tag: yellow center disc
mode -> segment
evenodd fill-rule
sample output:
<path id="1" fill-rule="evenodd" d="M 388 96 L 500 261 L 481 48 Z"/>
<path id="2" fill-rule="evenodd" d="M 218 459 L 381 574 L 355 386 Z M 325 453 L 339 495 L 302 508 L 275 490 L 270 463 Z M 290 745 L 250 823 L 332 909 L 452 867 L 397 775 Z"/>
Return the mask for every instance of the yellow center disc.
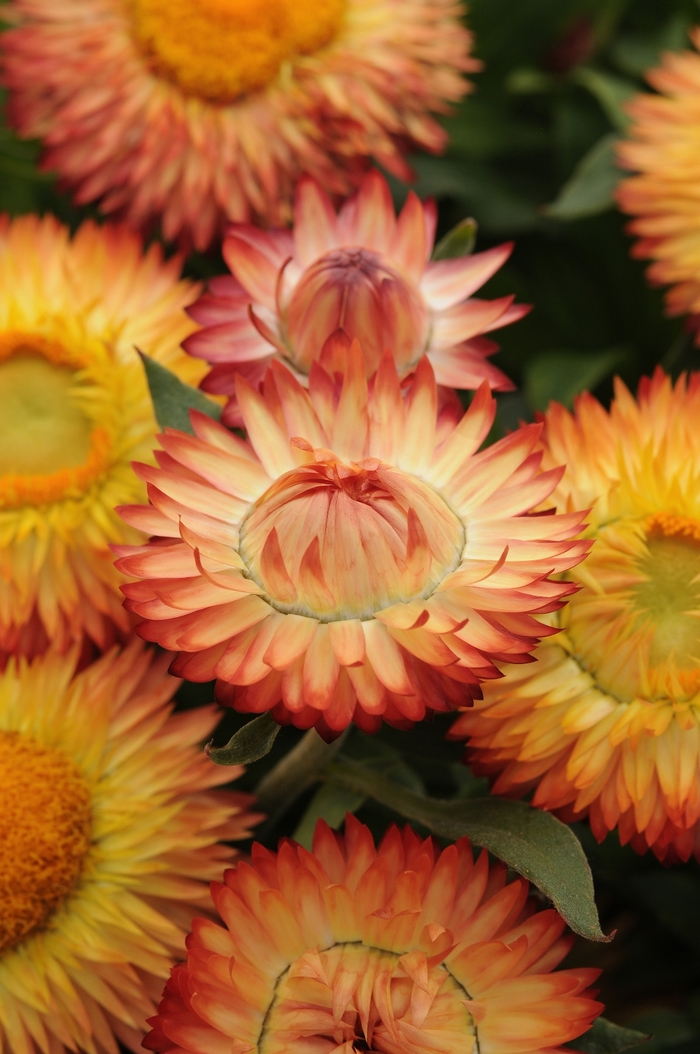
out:
<path id="1" fill-rule="evenodd" d="M 70 758 L 60 750 L 44 746 L 16 732 L 0 731 L 0 952 L 18 944 L 34 931 L 43 927 L 51 915 L 72 891 L 81 873 L 90 844 L 91 798 L 89 789 Z"/>
<path id="2" fill-rule="evenodd" d="M 332 41 L 340 27 L 346 0 L 133 0 L 133 24 L 136 37 L 156 73 L 175 83 L 185 92 L 219 103 L 229 102 L 247 93 L 262 89 L 275 78 L 283 62 L 295 56 L 314 53 Z"/>

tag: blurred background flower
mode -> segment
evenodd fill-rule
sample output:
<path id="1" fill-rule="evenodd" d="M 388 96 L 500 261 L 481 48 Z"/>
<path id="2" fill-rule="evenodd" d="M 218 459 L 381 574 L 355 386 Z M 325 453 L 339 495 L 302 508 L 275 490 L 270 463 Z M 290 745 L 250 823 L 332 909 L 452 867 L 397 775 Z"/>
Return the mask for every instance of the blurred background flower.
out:
<path id="1" fill-rule="evenodd" d="M 171 699 L 178 683 L 166 673 L 167 659 L 155 657 L 138 641 L 123 651 L 114 650 L 76 674 L 76 651 L 61 657 L 52 652 L 31 662 L 12 659 L 0 677 L 0 995 L 0 1036 L 9 1054 L 51 1050 L 115 1051 L 117 1039 L 137 1053 L 168 968 L 184 953 L 184 937 L 193 916 L 208 908 L 208 883 L 236 853 L 219 839 L 244 840 L 259 816 L 249 811 L 250 795 L 210 789 L 241 773 L 215 767 L 196 746 L 218 720 L 211 706 L 172 716 Z"/>

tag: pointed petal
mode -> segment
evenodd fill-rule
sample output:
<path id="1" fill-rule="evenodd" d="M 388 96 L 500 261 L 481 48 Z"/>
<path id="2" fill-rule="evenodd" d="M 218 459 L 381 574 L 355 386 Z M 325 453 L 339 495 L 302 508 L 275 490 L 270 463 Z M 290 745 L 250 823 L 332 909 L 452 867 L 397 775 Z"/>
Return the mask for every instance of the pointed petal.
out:
<path id="1" fill-rule="evenodd" d="M 347 619 L 329 623 L 330 641 L 337 659 L 342 666 L 358 666 L 365 662 L 365 640 L 361 621 L 357 619 Z"/>
<path id="2" fill-rule="evenodd" d="M 426 258 L 429 254 L 426 244 L 426 226 L 421 201 L 414 192 L 410 190 L 403 208 L 398 216 L 395 231 L 390 244 L 389 255 L 412 280 L 418 284 L 424 275 Z"/>
<path id="3" fill-rule="evenodd" d="M 297 184 L 294 209 L 294 228 L 293 233 L 297 258 L 303 267 L 308 267 L 321 256 L 338 245 L 337 220 L 331 201 L 315 180 L 309 177 L 302 177 Z"/>
<path id="4" fill-rule="evenodd" d="M 349 349 L 347 364 L 333 428 L 332 447 L 337 453 L 350 460 L 359 460 L 365 455 L 369 426 L 367 407 L 368 391 L 363 357 L 358 341 L 353 341 Z"/>
<path id="5" fill-rule="evenodd" d="M 306 653 L 303 671 L 304 697 L 307 704 L 318 710 L 326 710 L 330 705 L 340 671 L 340 667 L 331 646 L 327 624 L 319 624 L 315 636 Z"/>
<path id="6" fill-rule="evenodd" d="M 514 243 L 510 242 L 486 251 L 461 258 L 437 261 L 429 264 L 421 282 L 421 291 L 432 308 L 439 311 L 452 307 L 471 296 L 502 266 L 511 254 Z"/>
<path id="7" fill-rule="evenodd" d="M 283 604 L 290 604 L 295 602 L 298 598 L 297 590 L 289 574 L 283 558 L 276 527 L 273 527 L 266 539 L 260 554 L 260 575 L 266 590 L 270 597 Z"/>
<path id="8" fill-rule="evenodd" d="M 239 405 L 249 439 L 265 470 L 273 480 L 296 466 L 289 449 L 289 436 L 280 426 L 262 396 L 240 375 L 236 379 L 236 392 Z"/>

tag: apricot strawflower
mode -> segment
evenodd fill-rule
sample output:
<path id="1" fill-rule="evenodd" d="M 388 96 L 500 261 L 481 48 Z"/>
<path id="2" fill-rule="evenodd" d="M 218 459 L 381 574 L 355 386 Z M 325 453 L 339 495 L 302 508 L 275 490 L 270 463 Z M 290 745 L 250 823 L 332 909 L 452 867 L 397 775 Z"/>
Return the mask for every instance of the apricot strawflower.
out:
<path id="1" fill-rule="evenodd" d="M 216 707 L 203 707 L 173 716 L 170 699 L 179 683 L 166 673 L 167 658 L 155 658 L 136 640 L 120 653 L 115 649 L 76 674 L 77 651 L 60 657 L 52 652 L 31 661 L 11 658 L 0 678 L 0 1045 L 7 1054 L 65 1054 L 69 1051 L 115 1054 L 118 1040 L 137 1053 L 158 993 L 171 966 L 184 954 L 184 937 L 193 917 L 208 907 L 208 883 L 237 852 L 219 842 L 247 838 L 250 825 L 260 818 L 249 811 L 250 795 L 210 789 L 239 776 L 243 770 L 216 768 L 197 746 L 217 722 Z"/>
<path id="2" fill-rule="evenodd" d="M 125 228 L 84 223 L 74 236 L 53 217 L 27 216 L 12 220 L 0 216 L 0 598 L 0 650 L 34 655 L 51 643 L 60 651 L 86 635 L 102 648 L 129 629 L 108 544 L 138 538 L 113 512 L 115 504 L 138 500 L 144 489 L 131 468 L 131 459 L 149 457 L 157 427 L 137 347 L 191 383 L 197 383 L 203 371 L 178 345 L 196 327 L 183 310 L 197 296 L 197 285 L 179 279 L 179 260 L 164 262 L 157 246 L 144 253 L 140 239 Z"/>
<path id="3" fill-rule="evenodd" d="M 626 107 L 632 121 L 627 138 L 617 147 L 620 164 L 636 173 L 622 181 L 616 194 L 622 211 L 635 217 L 629 225 L 630 232 L 640 237 L 632 250 L 634 256 L 654 260 L 646 274 L 655 285 L 671 285 L 665 296 L 669 315 L 688 315 L 690 327 L 696 331 L 696 343 L 700 343 L 700 206 L 696 190 L 700 173 L 700 148 L 697 137 L 698 109 L 700 105 L 700 56 L 697 51 L 686 50 L 679 52 L 663 52 L 661 65 L 646 74 L 648 82 L 659 94 L 638 94 Z M 694 48 L 700 47 L 700 26 L 689 32 Z"/>
<path id="4" fill-rule="evenodd" d="M 312 853 L 285 839 L 276 854 L 254 844 L 251 864 L 240 864 L 212 886 L 212 897 L 223 924 L 196 919 L 188 943 L 187 962 L 174 968 L 144 1047 L 159 1052 L 185 1054 L 220 1051 L 232 1054 L 354 1054 L 360 1050 L 400 1054 L 560 1054 L 562 1045 L 587 1030 L 602 1008 L 588 988 L 600 971 L 588 968 L 553 971 L 572 945 L 555 910 L 538 910 L 524 879 L 506 883 L 506 867 L 499 862 L 490 866 L 485 849 L 475 861 L 466 837 L 441 851 L 430 838 L 422 840 L 409 828 L 391 827 L 377 849 L 368 829 L 348 814 L 344 837 L 331 831 L 322 820 L 317 824 Z"/>
<path id="5" fill-rule="evenodd" d="M 494 792 L 514 796 L 534 789 L 533 803 L 571 820 L 587 816 L 598 840 L 617 827 L 621 841 L 670 860 L 700 855 L 700 493 L 700 373 L 673 383 L 660 370 L 640 384 L 637 401 L 619 380 L 609 414 L 590 394 L 579 397 L 574 414 L 553 403 L 545 417 L 545 465 L 566 462 L 568 470 L 552 496 L 557 509 L 592 505 L 590 537 L 596 539 L 588 560 L 565 576 L 582 587 L 551 621 L 561 631 L 538 649 L 536 663 L 526 668 L 505 667 L 505 678 L 487 687 L 484 700 L 460 717 L 451 731 L 452 738 L 469 737 L 468 753 L 475 771 L 495 776 Z"/>
<path id="6" fill-rule="evenodd" d="M 374 374 L 384 349 L 391 348 L 400 378 L 413 371 L 424 354 L 428 356 L 440 385 L 475 390 L 484 379 L 497 391 L 513 388 L 507 377 L 487 360 L 499 347 L 482 335 L 520 319 L 530 308 L 514 304 L 512 295 L 491 301 L 472 297 L 511 255 L 512 243 L 462 258 L 430 262 L 437 216 L 434 202 L 423 203 L 411 192 L 397 219 L 387 182 L 376 170 L 367 174 L 357 195 L 344 203 L 337 215 L 330 200 L 317 183 L 307 178 L 300 181 L 296 194 L 293 231 L 264 231 L 245 224 L 229 227 L 222 249 L 232 275 L 213 278 L 206 293 L 188 311 L 203 327 L 185 341 L 186 351 L 209 362 L 214 367 L 203 383 L 205 390 L 229 396 L 225 422 L 236 426 L 241 421 L 234 395 L 237 372 L 257 386 L 274 356 L 285 363 L 303 384 L 326 339 L 339 327 L 361 343 L 367 376 Z"/>
<path id="7" fill-rule="evenodd" d="M 531 425 L 477 453 L 493 422 L 495 403 L 485 383 L 460 421 L 451 402 L 439 413 L 434 373 L 426 357 L 402 391 L 392 355 L 387 352 L 368 387 L 360 346 L 339 332 L 327 342 L 321 360 L 313 364 L 307 391 L 281 363 L 273 362 L 260 393 L 241 377 L 236 392 L 248 438 L 246 442 L 205 416 L 192 414 L 195 437 L 168 430 L 160 440 L 159 468 L 139 467 L 153 505 L 120 510 L 129 524 L 160 537 L 141 547 L 117 547 L 121 572 L 142 580 L 123 586 L 131 610 L 144 619 L 136 632 L 179 654 L 171 669 L 190 680 L 218 679 L 218 699 L 246 713 L 271 710 L 276 720 L 334 737 L 353 720 L 367 731 L 377 731 L 383 719 L 404 728 L 431 712 L 453 709 L 478 694 L 480 680 L 498 675 L 495 660 L 524 661 L 541 636 L 552 631 L 533 616 L 556 608 L 574 587 L 550 578 L 550 572 L 566 570 L 582 559 L 588 543 L 572 540 L 580 530 L 582 515 L 529 516 L 555 485 L 561 471 L 541 472 L 535 449 L 541 426 Z"/>
<path id="8" fill-rule="evenodd" d="M 293 186 L 302 173 L 312 174 L 331 194 L 346 195 L 359 181 L 371 156 L 400 178 L 411 176 L 403 155 L 411 146 L 438 153 L 446 144 L 446 133 L 430 114 L 444 112 L 470 89 L 462 74 L 481 68 L 470 55 L 471 35 L 462 24 L 460 0 L 105 0 L 11 0 L 3 9 L 3 18 L 13 26 L 2 38 L 4 81 L 9 90 L 8 115 L 21 135 L 44 140 L 43 167 L 55 171 L 80 204 L 97 201 L 102 209 L 139 226 L 160 220 L 164 235 L 204 249 L 230 220 L 283 224 L 289 220 Z"/>

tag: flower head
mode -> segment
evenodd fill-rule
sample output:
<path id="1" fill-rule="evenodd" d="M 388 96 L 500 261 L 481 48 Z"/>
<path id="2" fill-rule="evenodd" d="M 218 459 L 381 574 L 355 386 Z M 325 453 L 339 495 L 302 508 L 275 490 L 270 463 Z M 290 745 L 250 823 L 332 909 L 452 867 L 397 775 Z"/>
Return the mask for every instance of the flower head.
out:
<path id="1" fill-rule="evenodd" d="M 116 503 L 138 500 L 144 490 L 130 467 L 132 457 L 148 457 L 157 428 L 137 347 L 195 384 L 202 369 L 179 349 L 180 341 L 195 328 L 183 310 L 198 292 L 193 284 L 178 280 L 179 261 L 164 262 L 155 246 L 144 255 L 139 238 L 122 228 L 85 223 L 71 241 L 69 231 L 51 217 L 26 216 L 16 220 L 0 219 L 0 572 L 0 650 L 35 654 L 50 640 L 59 651 L 86 634 L 102 648 L 108 645 L 115 632 L 129 629 L 108 544 L 134 537 L 112 511 Z"/>
<path id="2" fill-rule="evenodd" d="M 567 463 L 567 471 L 553 497 L 558 508 L 592 504 L 590 535 L 596 539 L 590 557 L 570 575 L 583 587 L 552 621 L 562 631 L 539 648 L 537 663 L 525 669 L 509 667 L 500 683 L 490 685 L 472 713 L 465 712 L 452 729 L 452 738 L 468 736 L 470 753 L 477 770 L 498 775 L 493 789 L 499 793 L 518 794 L 535 787 L 533 803 L 572 819 L 587 815 L 599 840 L 617 826 L 621 839 L 641 851 L 651 848 L 661 858 L 700 855 L 700 631 L 697 615 L 700 596 L 700 374 L 672 385 L 659 369 L 652 379 L 642 381 L 637 402 L 620 382 L 609 414 L 589 394 L 579 398 L 574 415 L 554 404 L 545 415 L 546 461 Z"/>
<path id="3" fill-rule="evenodd" d="M 393 1054 L 477 1054 L 549 1054 L 587 1029 L 603 1008 L 587 989 L 600 971 L 588 969 L 553 971 L 571 946 L 561 918 L 552 910 L 538 911 L 528 900 L 529 884 L 520 878 L 506 885 L 506 869 L 500 862 L 490 867 L 485 849 L 475 862 L 466 838 L 440 852 L 430 837 L 423 841 L 409 828 L 392 827 L 376 849 L 369 830 L 348 814 L 345 837 L 335 834 L 321 820 L 315 831 L 313 853 L 285 840 L 276 855 L 254 844 L 251 864 L 241 864 L 212 886 L 213 899 L 224 925 L 196 919 L 188 944 L 187 963 L 174 968 L 145 1047 L 160 1052 L 228 1051 L 255 1054 L 351 1054 L 365 1049 Z"/>
<path id="4" fill-rule="evenodd" d="M 115 1037 L 137 1052 L 161 980 L 184 950 L 184 936 L 193 916 L 207 907 L 207 883 L 235 853 L 217 840 L 245 838 L 256 817 L 247 811 L 248 795 L 209 789 L 241 773 L 217 768 L 196 747 L 218 720 L 211 706 L 172 716 L 169 700 L 178 684 L 166 674 L 163 658 L 154 660 L 138 641 L 119 654 L 115 649 L 76 675 L 76 655 L 47 654 L 31 662 L 11 658 L 0 678 L 0 1043 L 11 1054 L 85 1050 L 105 1054 L 116 1049 Z"/>
<path id="5" fill-rule="evenodd" d="M 698 205 L 697 186 L 700 175 L 700 149 L 697 136 L 697 113 L 700 102 L 700 54 L 688 50 L 677 53 L 664 52 L 661 66 L 646 73 L 648 81 L 660 94 L 639 94 L 626 106 L 632 120 L 628 138 L 619 144 L 618 153 L 621 164 L 637 174 L 623 180 L 616 193 L 621 210 L 635 216 L 628 229 L 640 237 L 633 249 L 633 255 L 654 260 L 646 273 L 654 284 L 672 285 L 666 296 L 667 310 L 672 315 L 689 314 L 694 329 L 700 329 L 700 322 L 693 316 L 700 316 L 700 209 Z M 700 30 L 699 26 L 689 34 L 696 49 L 700 44 Z"/>
<path id="6" fill-rule="evenodd" d="M 10 90 L 9 115 L 21 134 L 45 140 L 44 166 L 56 170 L 80 203 L 98 200 L 103 210 L 139 225 L 161 218 L 166 238 L 182 238 L 203 249 L 229 220 L 282 224 L 288 220 L 292 188 L 302 172 L 313 174 L 330 193 L 344 195 L 357 184 L 370 156 L 404 179 L 410 174 L 402 155 L 411 144 L 437 153 L 445 146 L 446 134 L 429 114 L 459 100 L 469 88 L 461 73 L 481 67 L 469 54 L 471 35 L 461 24 L 459 0 L 129 0 L 67 0 L 57 8 L 53 0 L 12 0 L 5 15 L 16 26 L 3 35 L 4 81 Z"/>
<path id="7" fill-rule="evenodd" d="M 405 728 L 429 711 L 445 711 L 469 700 L 482 678 L 497 675 L 494 658 L 522 661 L 547 628 L 531 615 L 555 608 L 573 586 L 552 581 L 548 573 L 570 567 L 582 558 L 587 543 L 569 540 L 580 530 L 581 515 L 527 516 L 555 485 L 560 472 L 541 473 L 534 449 L 541 428 L 533 425 L 476 454 L 492 423 L 495 404 L 485 384 L 459 423 L 449 406 L 439 415 L 433 369 L 424 357 L 403 394 L 391 354 L 386 354 L 368 388 L 361 348 L 340 333 L 329 340 L 305 390 L 285 367 L 274 361 L 260 393 L 240 377 L 236 393 L 249 439 L 246 443 L 208 418 L 192 415 L 196 438 L 171 431 L 161 438 L 160 468 L 141 467 L 153 506 L 121 510 L 128 522 L 162 537 L 145 546 L 119 548 L 121 571 L 142 581 L 123 586 L 130 608 L 144 619 L 137 632 L 180 654 L 172 669 L 191 680 L 219 679 L 219 699 L 249 713 L 272 709 L 276 719 L 336 736 L 352 719 L 369 732 L 377 730 L 383 719 Z"/>
<path id="8" fill-rule="evenodd" d="M 496 272 L 510 254 L 511 244 L 459 259 L 430 262 L 436 223 L 434 203 L 422 204 L 412 191 L 396 219 L 387 182 L 376 170 L 367 174 L 357 195 L 344 204 L 336 216 L 330 200 L 314 180 L 302 179 L 297 188 L 293 231 L 263 231 L 247 225 L 230 226 L 222 249 L 233 276 L 215 278 L 189 313 L 204 327 L 185 341 L 186 350 L 214 365 L 202 387 L 229 396 L 226 423 L 241 423 L 235 399 L 235 373 L 243 373 L 253 385 L 260 382 L 273 356 L 285 362 L 304 383 L 327 338 L 339 327 L 361 343 L 367 376 L 374 374 L 384 349 L 391 348 L 400 378 L 411 372 L 425 353 L 434 367 L 438 384 L 475 390 L 485 378 L 494 390 L 513 387 L 503 373 L 487 361 L 498 346 L 481 335 L 510 323 L 527 314 L 528 306 L 512 304 L 513 296 L 485 302 L 471 295 Z"/>

